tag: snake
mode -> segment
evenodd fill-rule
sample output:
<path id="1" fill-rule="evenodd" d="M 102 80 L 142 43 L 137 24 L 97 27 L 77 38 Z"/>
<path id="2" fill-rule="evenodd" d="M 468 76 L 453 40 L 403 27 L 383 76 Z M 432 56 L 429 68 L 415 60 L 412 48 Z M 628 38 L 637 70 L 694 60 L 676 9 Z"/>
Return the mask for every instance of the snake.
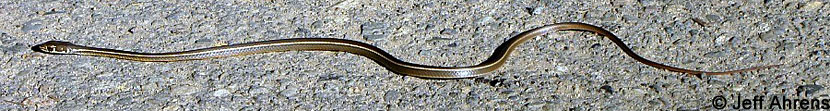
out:
<path id="1" fill-rule="evenodd" d="M 346 52 L 362 56 L 370 59 L 390 71 L 397 74 L 422 78 L 447 79 L 456 79 L 476 77 L 481 76 L 498 69 L 505 64 L 512 52 L 523 43 L 535 37 L 554 31 L 582 31 L 591 32 L 605 37 L 618 46 L 621 51 L 638 62 L 655 68 L 692 75 L 699 77 L 702 75 L 725 75 L 776 67 L 780 65 L 769 65 L 717 72 L 694 70 L 675 67 L 655 62 L 640 56 L 633 51 L 618 37 L 609 31 L 605 29 L 590 24 L 575 22 L 564 22 L 541 26 L 521 33 L 505 41 L 494 50 L 491 56 L 482 62 L 476 65 L 456 67 L 447 67 L 417 64 L 403 61 L 391 55 L 385 51 L 379 48 L 369 44 L 352 40 L 332 38 L 294 38 L 242 43 L 175 52 L 151 53 L 145 53 L 103 48 L 90 47 L 86 46 L 76 45 L 69 42 L 59 41 L 50 41 L 39 44 L 32 47 L 33 51 L 49 54 L 60 55 L 72 55 L 95 56 L 146 62 L 167 62 L 210 59 L 234 56 L 240 56 L 275 52 L 296 51 L 327 51 Z"/>

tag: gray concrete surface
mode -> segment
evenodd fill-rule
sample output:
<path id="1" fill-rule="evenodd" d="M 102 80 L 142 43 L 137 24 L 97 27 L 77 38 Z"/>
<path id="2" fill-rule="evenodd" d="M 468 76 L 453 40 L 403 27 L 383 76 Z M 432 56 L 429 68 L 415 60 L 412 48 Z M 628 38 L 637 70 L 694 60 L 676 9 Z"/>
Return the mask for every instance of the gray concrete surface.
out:
<path id="1" fill-rule="evenodd" d="M 828 98 L 828 75 L 830 62 L 829 11 L 828 1 L 795 0 L 695 1 L 647 0 L 586 1 L 527 0 L 523 1 L 458 0 L 444 1 L 340 0 L 325 1 L 279 0 L 262 2 L 254 0 L 207 2 L 121 1 L 14 1 L 0 1 L 0 100 L 0 110 L 258 110 L 548 110 L 621 110 L 638 109 L 713 110 L 712 98 L 719 95 L 789 95 L 805 98 Z M 423 64 L 445 66 L 467 66 L 483 61 L 497 45 L 519 32 L 556 22 L 583 22 L 607 28 L 619 36 L 637 52 L 648 59 L 684 68 L 717 71 L 783 63 L 783 67 L 725 76 L 705 76 L 701 79 L 654 68 L 641 64 L 626 56 L 609 41 L 593 34 L 573 31 L 551 33 L 522 45 L 504 67 L 486 76 L 456 80 L 427 80 L 393 74 L 366 58 L 348 53 L 322 52 L 286 52 L 198 61 L 163 63 L 147 63 L 96 57 L 48 55 L 31 51 L 29 47 L 46 41 L 59 40 L 84 45 L 143 52 L 167 52 L 246 42 L 291 38 L 339 38 L 361 41 L 375 45 L 406 61 Z"/>

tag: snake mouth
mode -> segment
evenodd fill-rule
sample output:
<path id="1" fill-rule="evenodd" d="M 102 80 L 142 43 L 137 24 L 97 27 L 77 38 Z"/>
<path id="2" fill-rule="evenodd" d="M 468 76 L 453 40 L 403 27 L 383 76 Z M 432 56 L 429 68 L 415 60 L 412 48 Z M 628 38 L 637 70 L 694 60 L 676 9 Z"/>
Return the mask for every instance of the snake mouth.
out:
<path id="1" fill-rule="evenodd" d="M 43 44 L 37 44 L 39 45 L 35 45 L 31 47 L 31 50 L 35 52 L 46 53 L 50 53 L 48 52 L 47 52 L 41 49 L 42 45 Z"/>

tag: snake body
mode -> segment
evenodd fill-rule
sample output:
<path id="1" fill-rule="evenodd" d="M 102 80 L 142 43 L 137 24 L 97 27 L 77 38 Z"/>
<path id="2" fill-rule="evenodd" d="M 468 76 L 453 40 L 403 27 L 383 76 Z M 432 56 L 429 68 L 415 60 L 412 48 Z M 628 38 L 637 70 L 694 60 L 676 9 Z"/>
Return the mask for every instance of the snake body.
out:
<path id="1" fill-rule="evenodd" d="M 90 47 L 77 45 L 68 42 L 54 41 L 50 41 L 34 46 L 33 50 L 49 54 L 97 56 L 107 57 L 137 61 L 152 62 L 167 62 L 193 60 L 207 59 L 265 53 L 289 51 L 336 51 L 352 53 L 366 57 L 381 65 L 392 72 L 404 75 L 425 78 L 442 78 L 446 79 L 475 77 L 480 76 L 492 71 L 496 70 L 505 63 L 511 53 L 521 44 L 530 39 L 552 31 L 573 30 L 592 32 L 606 37 L 618 46 L 625 54 L 639 62 L 656 68 L 698 76 L 703 75 L 724 75 L 779 66 L 777 65 L 762 66 L 735 70 L 719 72 L 713 72 L 693 70 L 669 66 L 648 60 L 636 54 L 616 36 L 610 32 L 602 28 L 585 23 L 567 22 L 569 23 L 558 23 L 540 27 L 521 33 L 505 42 L 496 48 L 491 56 L 481 63 L 476 65 L 463 67 L 446 67 L 422 65 L 406 62 L 398 59 L 379 48 L 365 43 L 350 40 L 330 38 L 304 38 L 286 39 L 254 42 L 222 46 L 199 49 L 179 52 L 159 53 L 143 53 L 101 48 Z"/>

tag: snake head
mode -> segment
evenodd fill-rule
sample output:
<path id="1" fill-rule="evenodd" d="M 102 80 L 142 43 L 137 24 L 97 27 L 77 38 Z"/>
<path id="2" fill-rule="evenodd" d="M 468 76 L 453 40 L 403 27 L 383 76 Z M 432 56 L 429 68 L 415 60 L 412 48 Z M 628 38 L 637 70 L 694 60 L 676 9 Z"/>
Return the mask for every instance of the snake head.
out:
<path id="1" fill-rule="evenodd" d="M 64 55 L 69 54 L 73 54 L 73 47 L 77 47 L 77 45 L 72 44 L 72 43 L 60 41 L 49 41 L 44 43 L 36 45 L 32 47 L 32 50 L 38 52 L 50 54 L 59 54 Z"/>

